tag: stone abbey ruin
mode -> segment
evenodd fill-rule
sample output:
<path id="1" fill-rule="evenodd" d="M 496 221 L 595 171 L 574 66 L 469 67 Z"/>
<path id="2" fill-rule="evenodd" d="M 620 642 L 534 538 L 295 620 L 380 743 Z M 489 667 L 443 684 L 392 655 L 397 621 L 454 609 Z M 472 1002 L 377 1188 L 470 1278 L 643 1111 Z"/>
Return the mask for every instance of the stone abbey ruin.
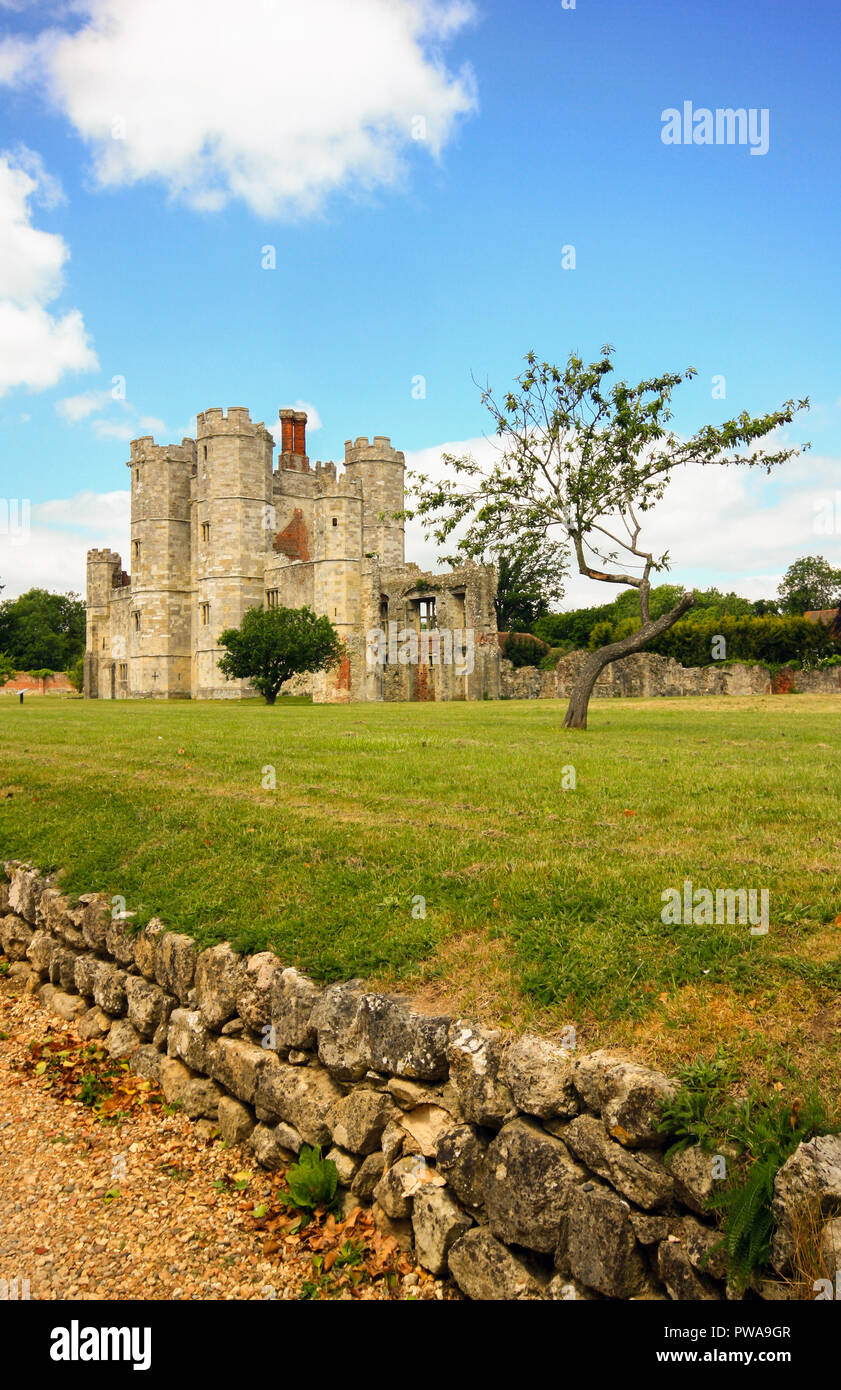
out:
<path id="1" fill-rule="evenodd" d="M 494 567 L 473 565 L 443 574 L 425 573 L 405 560 L 404 523 L 394 515 L 404 507 L 404 457 L 383 435 L 346 442 L 343 472 L 333 462 L 311 464 L 306 452 L 306 413 L 281 408 L 281 449 L 273 466 L 274 436 L 244 408 L 213 409 L 197 415 L 196 439 L 184 438 L 180 445 L 156 445 L 150 436 L 131 442 L 131 574 L 123 570 L 121 556 L 112 550 L 91 550 L 87 557 L 87 622 L 85 694 L 93 698 L 239 698 L 252 693 L 248 681 L 226 681 L 218 667 L 220 632 L 239 625 L 247 609 L 257 605 L 311 608 L 331 619 L 346 645 L 342 664 L 307 681 L 316 702 L 495 698 L 500 693 L 500 656 L 494 607 L 496 583 Z M 416 636 L 418 660 L 394 660 L 396 633 Z M 471 662 L 449 659 L 453 642 L 470 633 Z M 369 634 L 378 630 L 391 637 L 372 658 Z"/>

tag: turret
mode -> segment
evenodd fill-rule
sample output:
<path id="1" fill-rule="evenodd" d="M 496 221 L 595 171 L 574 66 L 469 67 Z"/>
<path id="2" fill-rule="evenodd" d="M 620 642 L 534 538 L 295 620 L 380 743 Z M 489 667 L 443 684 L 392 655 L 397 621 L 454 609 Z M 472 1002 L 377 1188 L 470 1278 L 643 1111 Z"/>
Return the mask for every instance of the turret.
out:
<path id="1" fill-rule="evenodd" d="M 402 566 L 405 561 L 404 538 L 404 523 L 393 515 L 404 508 L 404 454 L 392 448 L 388 436 L 375 436 L 370 444 L 366 436 L 345 443 L 345 468 L 347 477 L 359 479 L 362 485 L 364 500 L 363 525 L 363 554 L 377 554 L 383 568 Z"/>

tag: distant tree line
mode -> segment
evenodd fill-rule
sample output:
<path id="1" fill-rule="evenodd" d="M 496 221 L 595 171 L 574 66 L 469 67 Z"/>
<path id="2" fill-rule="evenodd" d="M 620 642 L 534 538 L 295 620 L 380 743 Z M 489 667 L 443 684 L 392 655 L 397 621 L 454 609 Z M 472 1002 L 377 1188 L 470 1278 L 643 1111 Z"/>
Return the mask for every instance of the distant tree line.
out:
<path id="1" fill-rule="evenodd" d="M 43 589 L 33 588 L 17 598 L 0 602 L 0 676 L 5 679 L 13 671 L 69 671 L 77 666 L 85 651 L 85 603 L 76 593 L 54 594 Z"/>

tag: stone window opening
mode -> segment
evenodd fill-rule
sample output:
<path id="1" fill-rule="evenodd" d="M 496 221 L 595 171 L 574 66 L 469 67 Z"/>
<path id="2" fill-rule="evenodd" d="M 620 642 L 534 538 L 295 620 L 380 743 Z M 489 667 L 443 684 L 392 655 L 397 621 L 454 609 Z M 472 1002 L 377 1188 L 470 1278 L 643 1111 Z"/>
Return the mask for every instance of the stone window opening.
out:
<path id="1" fill-rule="evenodd" d="M 135 481 L 139 483 L 140 479 L 140 468 L 136 466 L 135 471 Z"/>
<path id="2" fill-rule="evenodd" d="M 201 538 L 203 542 L 210 542 L 210 534 L 211 530 L 209 522 L 203 522 L 201 525 Z"/>
<path id="3" fill-rule="evenodd" d="M 210 608 L 211 606 L 209 602 L 205 602 L 200 605 L 201 623 L 204 626 L 209 625 L 210 621 Z"/>
<path id="4" fill-rule="evenodd" d="M 128 667 L 127 663 L 121 663 L 119 667 L 119 678 L 121 682 L 126 682 L 128 679 Z"/>
<path id="5" fill-rule="evenodd" d="M 134 630 L 138 633 L 141 629 L 141 615 L 139 611 L 134 611 L 132 615 Z"/>
<path id="6" fill-rule="evenodd" d="M 279 606 L 279 589 L 272 589 L 267 591 L 267 607 L 271 609 Z"/>
<path id="7" fill-rule="evenodd" d="M 418 630 L 422 632 L 436 630 L 436 601 L 434 597 L 427 597 L 417 600 L 416 607 Z"/>
<path id="8" fill-rule="evenodd" d="M 141 547 L 141 542 L 138 540 L 134 540 L 134 557 L 135 561 L 139 561 L 140 557 Z"/>
<path id="9" fill-rule="evenodd" d="M 332 520 L 332 524 L 333 528 L 338 526 L 338 518 L 333 516 Z"/>

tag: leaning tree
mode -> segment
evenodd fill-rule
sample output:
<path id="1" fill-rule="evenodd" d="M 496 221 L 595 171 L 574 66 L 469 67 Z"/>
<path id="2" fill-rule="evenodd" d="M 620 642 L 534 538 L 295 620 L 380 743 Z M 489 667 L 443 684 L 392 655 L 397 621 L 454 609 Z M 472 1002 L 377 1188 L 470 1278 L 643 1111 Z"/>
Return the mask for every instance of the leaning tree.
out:
<path id="1" fill-rule="evenodd" d="M 563 368 L 526 356 L 526 367 L 501 402 L 487 385 L 480 393 L 501 442 L 491 463 L 479 463 L 472 457 L 442 456 L 451 473 L 440 481 L 423 474 L 409 474 L 413 497 L 405 515 L 418 517 L 439 546 L 454 542 L 456 554 L 443 557 L 450 563 L 550 539 L 566 544 L 581 574 L 596 581 L 634 587 L 639 592 L 639 630 L 588 653 L 576 676 L 564 722 L 567 727 L 586 729 L 589 702 L 597 677 L 607 664 L 640 650 L 675 623 L 694 604 L 694 594 L 687 591 L 669 611 L 652 620 L 648 604 L 652 574 L 669 568 L 669 552 L 656 556 L 641 545 L 642 517 L 663 497 L 674 469 L 687 464 L 763 466 L 767 471 L 800 452 L 797 446 L 763 449 L 759 443 L 810 404 L 791 400 L 764 416 L 752 417 L 746 412 L 718 426 L 706 425 L 686 440 L 670 429 L 672 391 L 697 373 L 694 368 L 647 379 L 633 386 L 622 379 L 611 383 L 613 347 L 605 345 L 598 360 L 588 364 L 572 352 Z"/>

